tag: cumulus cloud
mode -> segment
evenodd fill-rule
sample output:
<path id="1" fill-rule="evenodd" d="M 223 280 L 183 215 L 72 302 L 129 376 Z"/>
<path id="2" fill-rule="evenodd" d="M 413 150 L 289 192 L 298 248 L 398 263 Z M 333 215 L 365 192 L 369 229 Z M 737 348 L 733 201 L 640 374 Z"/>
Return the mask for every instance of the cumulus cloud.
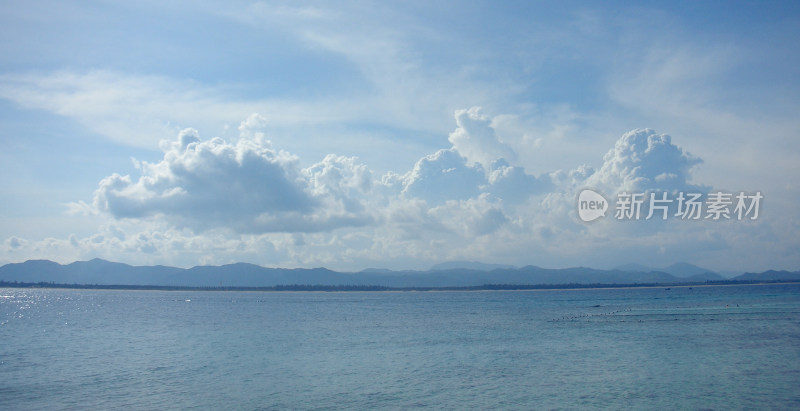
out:
<path id="1" fill-rule="evenodd" d="M 431 210 L 431 214 L 444 224 L 448 228 L 462 236 L 482 236 L 493 233 L 509 220 L 502 208 L 501 202 L 487 193 L 483 193 L 478 197 L 456 202 L 452 201 Z"/>
<path id="2" fill-rule="evenodd" d="M 483 115 L 481 107 L 473 107 L 467 110 L 456 110 L 455 116 L 457 127 L 449 136 L 449 140 L 453 145 L 453 149 L 466 158 L 469 165 L 477 163 L 487 167 L 496 160 L 500 159 L 513 160 L 516 156 L 511 148 L 499 140 L 491 123 L 491 119 Z"/>
<path id="3" fill-rule="evenodd" d="M 466 200 L 487 193 L 509 202 L 518 202 L 526 199 L 531 195 L 541 193 L 552 187 L 549 177 L 537 177 L 527 174 L 523 167 L 511 165 L 509 161 L 516 158 L 514 151 L 499 140 L 492 125 L 492 119 L 482 114 L 480 107 L 474 107 L 467 110 L 458 110 L 455 114 L 457 127 L 448 137 L 453 146 L 424 157 L 417 161 L 412 169 L 403 176 L 393 175 L 383 180 L 386 185 L 400 184 L 405 195 L 426 200 L 432 205 L 437 205 L 449 200 Z"/>
<path id="4" fill-rule="evenodd" d="M 300 168 L 298 158 L 284 151 L 275 149 L 262 131 L 268 120 L 254 113 L 239 124 L 240 140 L 230 142 L 218 137 L 203 141 L 196 129 L 183 129 L 173 141 L 162 141 L 163 158 L 157 162 L 135 161 L 141 176 L 113 174 L 99 182 L 91 207 L 82 202 L 71 204 L 71 208 L 108 214 L 118 219 L 159 219 L 179 228 L 187 228 L 198 232 L 214 229 L 228 229 L 238 233 L 305 232 L 328 231 L 343 227 L 357 227 L 392 220 L 392 214 L 380 209 L 391 203 L 417 204 L 429 210 L 448 204 L 482 211 L 479 218 L 474 212 L 463 221 L 474 221 L 472 233 L 485 233 L 489 227 L 479 221 L 508 221 L 503 208 L 553 188 L 550 176 L 538 177 L 527 174 L 523 167 L 512 165 L 504 156 L 513 157 L 513 152 L 498 140 L 491 126 L 491 120 L 475 108 L 456 112 L 457 129 L 451 134 L 453 146 L 422 157 L 404 174 L 387 174 L 378 181 L 369 168 L 355 158 L 330 154 L 308 168 Z M 432 215 L 426 211 L 418 214 L 417 223 L 431 226 Z M 476 204 L 487 204 L 488 199 L 494 199 L 491 207 L 477 208 Z M 416 209 L 403 206 L 398 209 Z"/>
<path id="5" fill-rule="evenodd" d="M 302 171 L 309 181 L 309 188 L 315 196 L 330 195 L 340 199 L 356 198 L 370 191 L 373 183 L 372 172 L 363 164 L 357 163 L 356 157 L 348 157 L 329 154 L 320 162 Z"/>
<path id="6" fill-rule="evenodd" d="M 650 129 L 637 129 L 624 134 L 616 143 L 614 147 L 605 154 L 602 167 L 586 179 L 586 184 L 611 192 L 624 191 L 677 191 L 681 190 L 706 191 L 705 187 L 695 185 L 690 182 L 690 173 L 693 167 L 699 164 L 703 161 L 672 143 L 669 135 L 657 133 Z"/>
<path id="7" fill-rule="evenodd" d="M 479 166 L 468 166 L 466 159 L 453 149 L 440 150 L 417 161 L 412 170 L 402 177 L 403 193 L 413 197 L 421 198 L 435 204 L 450 200 L 458 200 L 471 198 L 479 194 L 481 185 L 485 183 L 485 176 L 483 171 Z"/>
<path id="8" fill-rule="evenodd" d="M 532 195 L 541 193 L 553 187 L 548 176 L 539 178 L 526 173 L 523 167 L 512 166 L 503 158 L 496 160 L 485 169 L 477 164 L 470 165 L 465 157 L 461 156 L 457 150 L 452 149 L 440 150 L 417 161 L 412 169 L 403 176 L 391 175 L 384 179 L 384 184 L 391 185 L 399 184 L 402 188 L 402 193 L 409 197 L 424 199 L 432 206 L 438 205 L 450 200 L 466 200 L 487 193 L 511 203 L 523 201 Z"/>
<path id="9" fill-rule="evenodd" d="M 13 251 L 21 248 L 25 246 L 28 242 L 25 240 L 21 238 L 14 236 L 13 236 L 6 239 L 5 243 L 4 243 L 7 248 L 8 249 Z"/>
<path id="10" fill-rule="evenodd" d="M 257 113 L 253 113 L 240 123 L 238 130 L 241 136 L 260 143 L 267 143 L 268 141 L 263 130 L 268 124 L 267 118 Z"/>
<path id="11" fill-rule="evenodd" d="M 136 162 L 141 176 L 111 175 L 100 182 L 91 205 L 79 204 L 115 221 L 95 236 L 65 240 L 59 246 L 66 250 L 90 249 L 141 255 L 156 260 L 159 255 L 216 255 L 207 262 L 258 261 L 265 256 L 288 265 L 331 265 L 391 261 L 431 261 L 443 258 L 481 258 L 499 255 L 518 258 L 510 263 L 537 263 L 525 260 L 528 250 L 550 261 L 602 255 L 596 244 L 620 244 L 620 248 L 672 247 L 680 237 L 671 221 L 659 226 L 620 224 L 611 218 L 589 226 L 580 222 L 575 214 L 575 196 L 582 187 L 593 186 L 610 195 L 620 191 L 689 190 L 704 188 L 692 183 L 692 168 L 702 161 L 672 143 L 670 137 L 648 129 L 634 130 L 621 136 L 597 169 L 587 166 L 535 176 L 504 157 L 511 157 L 492 131 L 491 120 L 473 109 L 459 111 L 452 146 L 422 157 L 405 173 L 377 176 L 356 158 L 331 154 L 309 167 L 301 168 L 299 158 L 273 147 L 262 131 L 267 123 L 263 116 L 252 115 L 239 125 L 240 139 L 233 143 L 219 138 L 203 140 L 195 129 L 182 130 L 174 140 L 162 143 L 163 157 L 159 162 Z M 476 148 L 485 143 L 498 149 L 493 152 L 479 153 Z M 16 245 L 6 241 L 7 250 Z"/>
<path id="12" fill-rule="evenodd" d="M 364 167 L 356 163 L 352 158 L 329 156 L 321 163 L 304 170 L 299 167 L 297 158 L 283 151 L 274 150 L 260 133 L 243 133 L 243 137 L 235 144 L 219 138 L 203 141 L 196 130 L 187 129 L 180 132 L 175 141 L 162 144 L 164 156 L 158 163 L 138 162 L 141 175 L 137 180 L 116 173 L 102 180 L 95 194 L 93 206 L 118 218 L 162 217 L 177 226 L 200 230 L 215 228 L 228 228 L 237 232 L 314 231 L 334 228 L 338 225 L 362 224 L 368 217 L 353 214 L 362 210 L 355 198 L 342 195 L 347 190 L 364 190 L 370 188 Z"/>
<path id="13" fill-rule="evenodd" d="M 529 196 L 546 192 L 554 188 L 550 178 L 547 176 L 542 176 L 538 178 L 525 172 L 524 168 L 510 165 L 505 159 L 497 159 L 491 166 L 487 176 L 488 184 L 487 191 L 498 197 L 510 202 L 517 202 L 526 200 Z"/>

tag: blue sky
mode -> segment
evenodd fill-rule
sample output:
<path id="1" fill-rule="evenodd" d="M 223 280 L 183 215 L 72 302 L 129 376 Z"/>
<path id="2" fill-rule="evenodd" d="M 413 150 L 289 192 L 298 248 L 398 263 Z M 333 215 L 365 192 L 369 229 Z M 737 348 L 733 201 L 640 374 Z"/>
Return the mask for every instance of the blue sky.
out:
<path id="1" fill-rule="evenodd" d="M 98 257 L 135 264 L 199 265 L 245 261 L 267 266 L 419 269 L 447 260 L 476 260 L 517 265 L 610 267 L 632 262 L 662 267 L 682 260 L 717 270 L 799 269 L 800 251 L 797 216 L 800 91 L 800 14 L 795 2 L 300 2 L 44 2 L 5 2 L 0 13 L 0 197 L 0 264 L 39 257 L 64 262 Z M 612 197 L 623 190 L 763 192 L 760 215 L 756 221 L 615 221 L 612 217 L 588 225 L 576 218 L 576 193 L 588 185 Z"/>

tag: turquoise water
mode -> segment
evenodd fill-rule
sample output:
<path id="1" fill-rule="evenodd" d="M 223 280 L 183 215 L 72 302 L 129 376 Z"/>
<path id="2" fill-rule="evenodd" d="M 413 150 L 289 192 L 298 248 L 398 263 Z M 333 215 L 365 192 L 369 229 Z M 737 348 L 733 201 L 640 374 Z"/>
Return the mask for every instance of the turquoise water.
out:
<path id="1" fill-rule="evenodd" d="M 800 409 L 800 285 L 503 292 L 355 292 L 333 293 L 103 291 L 39 289 L 0 289 L 0 409 L 402 409 L 424 407 L 443 409 Z"/>

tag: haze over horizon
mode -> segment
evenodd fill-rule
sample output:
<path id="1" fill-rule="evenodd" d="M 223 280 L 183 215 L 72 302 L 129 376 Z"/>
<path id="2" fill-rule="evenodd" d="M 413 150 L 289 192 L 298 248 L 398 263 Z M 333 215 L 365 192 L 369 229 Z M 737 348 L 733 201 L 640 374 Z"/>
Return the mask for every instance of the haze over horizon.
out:
<path id="1" fill-rule="evenodd" d="M 98 258 L 130 264 L 186 267 L 244 262 L 273 267 L 319 267 L 355 271 L 367 268 L 426 269 L 438 263 L 459 260 L 520 266 L 610 268 L 630 263 L 660 268 L 682 261 L 717 271 L 800 270 L 800 220 L 797 216 L 800 88 L 800 6 L 793 3 L 706 2 L 677 5 L 668 2 L 620 3 L 390 2 L 201 2 L 47 2 L 8 4 L 0 14 L 0 136 L 4 145 L 0 159 L 0 264 L 43 258 L 63 263 Z M 623 192 L 763 193 L 757 219 L 619 221 L 609 214 L 593 223 L 582 223 L 576 212 L 576 195 L 588 186 L 611 198 Z"/>

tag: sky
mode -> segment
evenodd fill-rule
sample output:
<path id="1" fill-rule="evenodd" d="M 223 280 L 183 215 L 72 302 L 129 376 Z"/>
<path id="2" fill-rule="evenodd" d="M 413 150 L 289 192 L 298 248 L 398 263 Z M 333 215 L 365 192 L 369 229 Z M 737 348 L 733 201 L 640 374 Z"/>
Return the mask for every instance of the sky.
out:
<path id="1" fill-rule="evenodd" d="M 136 265 L 160 264 L 184 267 L 246 262 L 272 267 L 322 267 L 353 271 L 366 268 L 425 269 L 439 262 L 462 260 L 553 268 L 584 266 L 606 269 L 632 262 L 658 268 L 684 261 L 717 271 L 800 270 L 800 185 L 800 6 L 797 2 L 372 1 L 168 1 L 1 1 L 0 24 L 0 264 L 43 258 L 63 263 L 99 258 Z M 676 198 L 682 193 L 699 193 L 708 202 L 714 193 L 731 194 L 730 218 L 681 218 Z M 618 199 L 632 193 L 672 200 L 664 218 L 617 218 Z M 607 213 L 591 223 L 580 220 L 578 195 L 589 187 L 610 203 Z M 739 219 L 734 212 L 739 193 L 751 199 L 760 192 L 757 219 L 752 212 Z"/>

